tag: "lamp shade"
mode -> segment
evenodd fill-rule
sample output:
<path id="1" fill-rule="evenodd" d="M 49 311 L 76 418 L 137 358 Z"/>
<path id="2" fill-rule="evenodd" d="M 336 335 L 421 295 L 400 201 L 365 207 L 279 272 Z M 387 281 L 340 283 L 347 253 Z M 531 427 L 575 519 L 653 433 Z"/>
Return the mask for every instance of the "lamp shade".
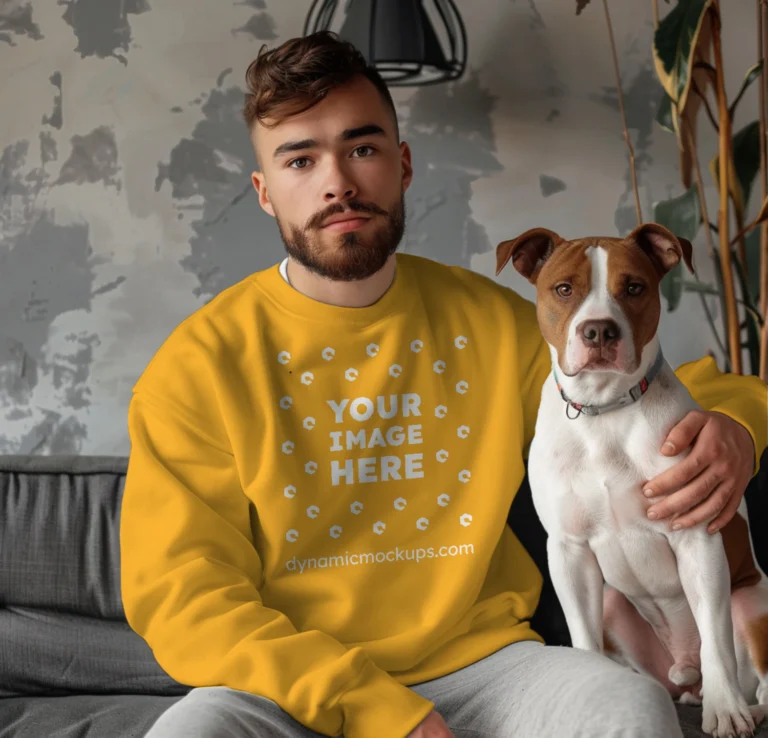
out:
<path id="1" fill-rule="evenodd" d="M 323 30 L 333 31 L 343 40 L 351 42 L 378 71 L 389 86 L 409 86 L 431 84 L 459 78 L 463 74 L 466 64 L 466 32 L 460 16 L 452 0 L 321 0 L 314 0 L 306 20 L 304 36 Z"/>

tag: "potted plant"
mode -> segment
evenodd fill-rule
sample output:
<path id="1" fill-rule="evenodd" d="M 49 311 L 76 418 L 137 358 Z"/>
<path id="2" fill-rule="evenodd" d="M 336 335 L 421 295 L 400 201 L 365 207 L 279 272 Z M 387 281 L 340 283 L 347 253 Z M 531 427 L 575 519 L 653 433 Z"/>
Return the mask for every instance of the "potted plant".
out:
<path id="1" fill-rule="evenodd" d="M 679 0 L 660 21 L 658 0 L 652 0 L 655 26 L 652 50 L 655 69 L 662 89 L 656 120 L 662 128 L 676 135 L 682 191 L 677 197 L 654 204 L 653 219 L 692 243 L 703 227 L 709 254 L 715 264 L 715 285 L 685 278 L 682 263 L 667 274 L 660 285 L 671 312 L 677 307 L 684 291 L 696 292 L 725 363 L 725 371 L 755 374 L 768 381 L 768 211 L 768 174 L 766 138 L 766 109 L 768 81 L 763 73 L 766 34 L 768 30 L 768 2 L 756 0 L 758 51 L 756 63 L 747 71 L 737 94 L 730 103 L 726 96 L 722 47 L 722 10 L 720 0 Z M 709 216 L 696 135 L 697 119 L 702 110 L 718 134 L 718 146 L 708 164 L 718 190 L 719 202 L 716 222 Z M 614 64 L 625 140 L 628 148 L 639 223 L 643 221 L 631 143 L 626 122 L 617 57 L 607 0 L 603 0 Z M 733 115 L 748 88 L 759 80 L 759 118 L 733 133 Z M 713 318 L 706 297 L 717 296 L 721 307 L 722 337 Z M 577 16 L 591 1 L 577 0 Z M 759 182 L 760 200 L 752 197 L 756 178 Z M 752 203 L 756 204 L 754 218 L 747 218 Z M 744 349 L 748 356 L 747 367 L 742 360 Z"/>

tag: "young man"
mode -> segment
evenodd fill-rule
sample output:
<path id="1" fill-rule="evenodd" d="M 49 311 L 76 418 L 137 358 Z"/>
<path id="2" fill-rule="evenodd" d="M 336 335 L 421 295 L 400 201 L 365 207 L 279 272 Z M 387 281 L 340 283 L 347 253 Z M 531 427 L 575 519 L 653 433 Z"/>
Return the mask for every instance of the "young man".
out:
<path id="1" fill-rule="evenodd" d="M 404 194 L 412 178 L 410 147 L 399 139 L 396 113 L 386 86 L 355 49 L 324 33 L 263 50 L 248 70 L 245 115 L 260 169 L 252 175 L 261 206 L 276 219 L 289 257 L 225 290 L 175 328 L 135 385 L 128 418 L 132 446 L 121 517 L 122 593 L 128 623 L 148 642 L 161 666 L 178 681 L 196 687 L 158 719 L 148 737 L 298 738 L 321 735 L 354 738 L 440 738 L 478 736 L 681 736 L 675 709 L 663 686 L 595 653 L 545 646 L 528 625 L 540 595 L 541 576 L 505 521 L 522 476 L 542 388 L 552 363 L 531 303 L 496 282 L 465 269 L 397 252 L 405 224 Z M 689 523 L 738 501 L 765 442 L 765 387 L 758 379 L 721 375 L 709 359 L 679 369 L 691 392 L 712 411 L 673 432 L 679 450 L 694 440 L 713 461 L 662 513 L 690 508 Z M 733 489 L 712 503 L 703 484 L 729 464 L 737 470 Z M 688 482 L 689 470 L 681 478 L 657 479 L 661 487 Z M 713 434 L 727 441 L 710 449 Z"/>

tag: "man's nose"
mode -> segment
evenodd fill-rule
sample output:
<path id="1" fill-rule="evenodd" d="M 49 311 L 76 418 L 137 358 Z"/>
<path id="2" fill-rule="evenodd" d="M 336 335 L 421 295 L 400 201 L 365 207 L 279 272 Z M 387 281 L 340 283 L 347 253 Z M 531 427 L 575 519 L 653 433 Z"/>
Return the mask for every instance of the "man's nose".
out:
<path id="1" fill-rule="evenodd" d="M 617 323 L 610 319 L 602 319 L 600 320 L 588 320 L 583 322 L 580 326 L 578 332 L 586 345 L 595 347 L 608 346 L 618 341 L 621 335 L 620 329 Z"/>
<path id="2" fill-rule="evenodd" d="M 334 163 L 331 167 L 325 186 L 325 202 L 342 201 L 358 196 L 358 188 L 343 166 Z"/>

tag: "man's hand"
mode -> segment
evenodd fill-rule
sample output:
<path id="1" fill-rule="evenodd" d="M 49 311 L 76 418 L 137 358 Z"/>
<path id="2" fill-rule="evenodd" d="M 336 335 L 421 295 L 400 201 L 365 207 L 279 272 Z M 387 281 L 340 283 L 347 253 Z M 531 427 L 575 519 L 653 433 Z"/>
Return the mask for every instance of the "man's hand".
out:
<path id="1" fill-rule="evenodd" d="M 405 738 L 456 738 L 450 730 L 439 713 L 434 710 Z"/>
<path id="2" fill-rule="evenodd" d="M 648 481 L 643 488 L 647 498 L 670 494 L 665 499 L 651 506 L 647 512 L 649 519 L 661 519 L 674 515 L 672 529 L 686 528 L 708 520 L 712 521 L 708 528 L 708 533 L 714 533 L 726 525 L 735 514 L 754 471 L 755 450 L 751 435 L 741 424 L 718 412 L 695 410 L 688 413 L 669 433 L 661 449 L 664 455 L 675 456 L 693 444 L 690 454 L 682 461 Z"/>

